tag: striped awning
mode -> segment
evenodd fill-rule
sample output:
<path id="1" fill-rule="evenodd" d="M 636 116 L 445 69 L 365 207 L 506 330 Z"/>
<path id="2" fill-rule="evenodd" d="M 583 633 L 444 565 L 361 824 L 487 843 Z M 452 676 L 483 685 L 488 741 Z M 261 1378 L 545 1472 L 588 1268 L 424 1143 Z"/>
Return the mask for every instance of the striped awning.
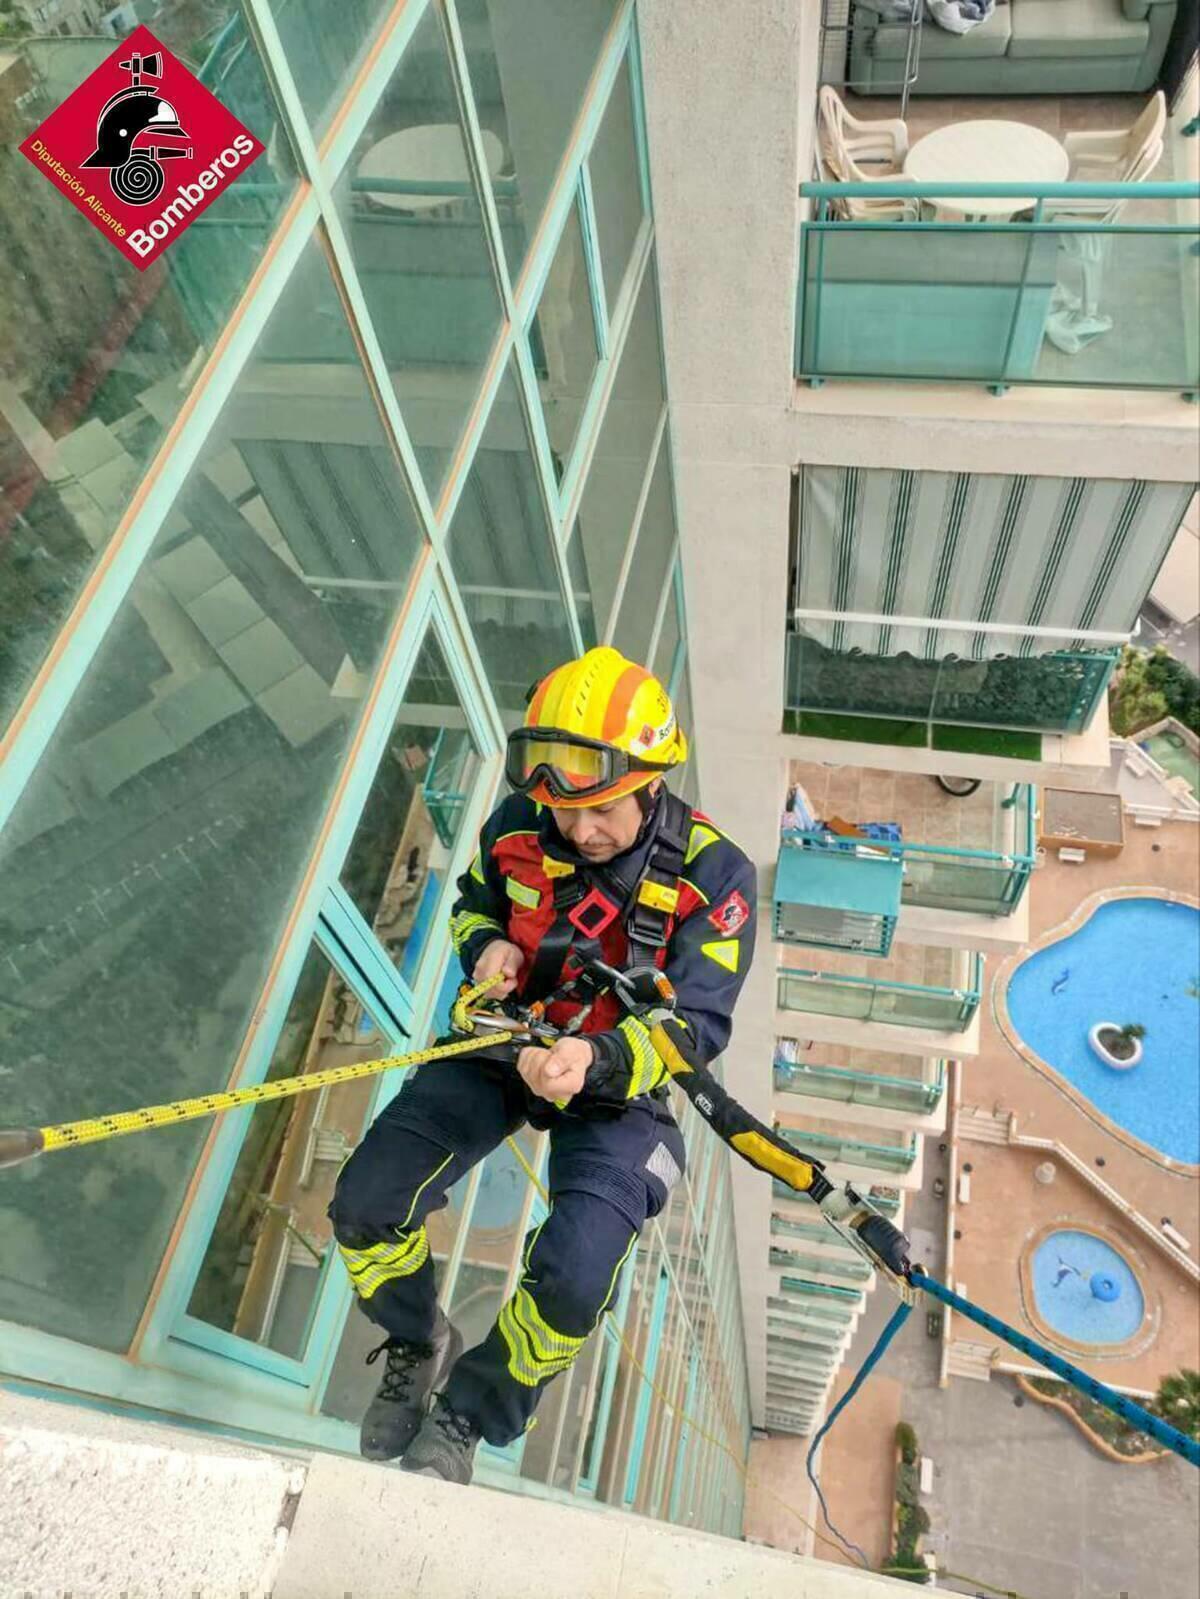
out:
<path id="1" fill-rule="evenodd" d="M 952 655 L 979 660 L 1073 649 L 1112 648 L 1132 627 L 1192 497 L 1193 485 L 1093 479 L 811 466 L 800 469 L 792 602 L 793 626 L 829 648 L 935 659 Z"/>

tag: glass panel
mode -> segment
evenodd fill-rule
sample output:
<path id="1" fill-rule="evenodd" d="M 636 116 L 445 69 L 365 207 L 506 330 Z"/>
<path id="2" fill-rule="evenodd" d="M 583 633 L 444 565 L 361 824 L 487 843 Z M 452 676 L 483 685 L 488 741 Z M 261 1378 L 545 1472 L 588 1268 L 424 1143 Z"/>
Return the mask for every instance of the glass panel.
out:
<path id="1" fill-rule="evenodd" d="M 582 1474 L 586 1439 L 598 1410 L 604 1367 L 604 1356 L 610 1343 L 602 1322 L 577 1360 L 573 1371 L 560 1442 L 553 1473 L 553 1486 L 565 1491 L 573 1491 L 577 1470 Z"/>
<path id="2" fill-rule="evenodd" d="M 439 895 L 450 867 L 451 853 L 479 771 L 479 758 L 440 644 L 431 631 L 420 652 L 341 872 L 341 882 L 411 988 L 417 963 L 429 937 Z"/>
<path id="3" fill-rule="evenodd" d="M 613 644 L 628 658 L 639 663 L 646 663 L 664 584 L 669 580 L 669 566 L 676 539 L 670 456 L 665 430 L 639 528 L 630 579 L 626 584 L 613 635 Z M 668 596 L 667 608 L 674 609 L 674 596 Z"/>
<path id="4" fill-rule="evenodd" d="M 798 374 L 1016 383 L 1195 389 L 1200 378 L 1195 319 L 1179 312 L 1197 301 L 1195 234 L 1134 232 L 1138 223 L 1179 221 L 1176 201 L 1125 203 L 1119 233 L 1103 226 L 1072 234 L 1037 231 L 1020 222 L 950 228 L 937 224 L 900 231 L 845 222 L 804 230 Z"/>
<path id="5" fill-rule="evenodd" d="M 849 1103 L 872 1104 L 888 1108 L 912 1110 L 923 1114 L 933 1109 L 940 1100 L 943 1085 L 940 1071 L 936 1082 L 930 1083 L 804 1063 L 776 1063 L 774 1069 L 774 1087 L 779 1091 Z"/>
<path id="6" fill-rule="evenodd" d="M 417 524 L 344 323 L 319 249 L 313 243 L 262 336 L 0 842 L 0 1058 L 9 1063 L 7 1114 L 18 1124 L 38 1125 L 202 1093 L 224 1086 L 258 999 L 418 548 Z M 6 1237 L 0 1315 L 121 1350 L 136 1326 L 209 1126 L 201 1121 L 38 1164 L 27 1182 L 7 1185 L 0 1210 Z M 64 1019 L 89 1043 L 67 1080 L 48 1067 L 47 1016 Z M 304 329 L 313 327 L 314 289 L 323 288 L 330 326 L 312 359 L 281 368 L 280 347 L 304 353 Z M 373 576 L 352 587 L 325 587 L 330 576 L 358 576 L 369 557 Z M 87 1229 L 63 1228 L 61 1217 L 87 1214 Z"/>
<path id="7" fill-rule="evenodd" d="M 340 1165 L 361 1139 L 378 1078 L 367 1078 L 256 1107 L 252 1116 L 187 1309 L 192 1316 L 299 1360 L 304 1355 L 312 1313 L 335 1251 L 326 1212 Z M 390 1043 L 315 944 L 304 963 L 265 1080 L 270 1081 L 379 1058 L 390 1051 Z"/>
<path id="8" fill-rule="evenodd" d="M 528 688 L 557 665 L 575 655 L 516 379 L 511 366 L 499 389 L 449 532 L 447 550 L 492 690 L 506 720 L 515 726 L 523 718 Z"/>
<path id="9" fill-rule="evenodd" d="M 617 8 L 616 0 L 573 0 L 565 7 L 560 0 L 525 0 L 518 6 L 510 0 L 457 0 L 457 9 L 473 94 L 481 126 L 497 147 L 493 179 L 509 271 L 515 285 L 552 188 L 573 127 L 583 107 L 586 89 Z"/>
<path id="10" fill-rule="evenodd" d="M 428 490 L 435 500 L 460 439 L 503 318 L 478 198 L 472 180 L 450 65 L 435 6 L 429 6 L 336 185 L 335 196 L 367 305 Z M 485 134 L 485 149 L 493 165 L 503 158 L 496 141 Z"/>
<path id="11" fill-rule="evenodd" d="M 388 0 L 342 0 L 337 9 L 336 26 L 331 26 L 329 12 L 320 0 L 269 0 L 301 102 L 313 129 L 320 135 L 328 125 L 390 6 Z"/>
<path id="12" fill-rule="evenodd" d="M 607 630 L 621 564 L 625 552 L 664 401 L 655 270 L 651 260 L 644 277 L 590 464 L 578 516 L 596 625 L 602 636 Z"/>
<path id="13" fill-rule="evenodd" d="M 591 649 L 599 643 L 588 584 L 586 562 L 583 549 L 583 541 L 577 522 L 569 538 L 566 552 L 569 578 L 584 649 Z"/>
<path id="14" fill-rule="evenodd" d="M 507 1143 L 503 1143 L 484 1161 L 462 1260 L 448 1312 L 463 1335 L 465 1347 L 470 1348 L 484 1339 L 504 1301 L 508 1274 L 522 1246 L 529 1188 L 528 1180 Z M 514 1136 L 528 1162 L 537 1170 L 539 1136 L 528 1126 Z"/>
<path id="15" fill-rule="evenodd" d="M 611 317 L 644 215 L 634 123 L 634 112 L 628 60 L 622 63 L 588 161 L 607 304 Z"/>
<path id="16" fill-rule="evenodd" d="M 659 637 L 654 653 L 653 670 L 655 676 L 665 685 L 669 684 L 681 635 L 678 595 L 677 589 L 666 600 Z"/>
<path id="17" fill-rule="evenodd" d="M 4 730 L 124 513 L 239 296 L 262 257 L 273 227 L 296 185 L 294 166 L 258 56 L 247 38 L 240 6 L 219 0 L 210 6 L 164 8 L 154 17 L 154 31 L 267 147 L 267 152 L 143 273 L 134 272 L 98 230 L 55 192 L 18 148 L 25 137 L 115 49 L 112 36 L 41 39 L 29 30 L 54 31 L 31 7 L 17 10 L 19 36 L 4 39 L 8 68 L 0 79 L 5 133 L 0 144 L 0 315 L 4 331 L 3 375 L 12 393 L 0 411 L 0 734 Z"/>
<path id="18" fill-rule="evenodd" d="M 550 267 L 530 333 L 530 344 L 556 478 L 562 481 L 599 359 L 578 206 L 572 207 Z"/>

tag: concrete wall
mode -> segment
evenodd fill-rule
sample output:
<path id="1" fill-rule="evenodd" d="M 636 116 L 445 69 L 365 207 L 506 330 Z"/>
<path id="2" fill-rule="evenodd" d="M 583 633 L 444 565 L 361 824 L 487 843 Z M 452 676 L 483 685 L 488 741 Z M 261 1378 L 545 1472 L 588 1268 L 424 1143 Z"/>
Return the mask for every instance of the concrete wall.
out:
<path id="1" fill-rule="evenodd" d="M 887 1579 L 622 1514 L 412 1478 L 392 1469 L 325 1454 L 294 1460 L 220 1439 L 58 1403 L 0 1395 L 0 1596 L 15 1599 L 236 1599 L 527 1599 L 531 1593 L 577 1599 L 746 1599 L 886 1599 L 907 1590 Z"/>

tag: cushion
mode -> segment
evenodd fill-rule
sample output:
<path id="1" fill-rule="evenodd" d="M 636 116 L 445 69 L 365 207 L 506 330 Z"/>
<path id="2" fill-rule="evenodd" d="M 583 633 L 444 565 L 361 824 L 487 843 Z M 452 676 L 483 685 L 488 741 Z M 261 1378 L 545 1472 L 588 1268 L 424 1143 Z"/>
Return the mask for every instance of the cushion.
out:
<path id="1" fill-rule="evenodd" d="M 1012 38 L 1009 54 L 1015 58 L 1139 57 L 1146 51 L 1149 41 L 1149 24 L 1145 21 L 1132 21 L 1125 16 L 1119 0 L 1011 0 Z"/>
<path id="2" fill-rule="evenodd" d="M 922 60 L 938 60 L 948 58 L 998 58 L 1006 55 L 1010 40 L 1010 13 L 1016 6 L 998 5 L 987 20 L 964 35 L 955 35 L 925 17 L 921 32 L 920 51 Z M 875 59 L 904 61 L 909 28 L 885 23 L 871 37 L 871 54 Z"/>

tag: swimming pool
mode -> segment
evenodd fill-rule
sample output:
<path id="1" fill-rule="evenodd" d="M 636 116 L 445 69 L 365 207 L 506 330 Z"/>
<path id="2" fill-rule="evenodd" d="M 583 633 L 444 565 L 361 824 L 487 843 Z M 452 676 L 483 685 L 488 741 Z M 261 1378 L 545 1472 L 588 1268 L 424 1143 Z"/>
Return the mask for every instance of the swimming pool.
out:
<path id="1" fill-rule="evenodd" d="M 1030 1267 L 1035 1306 L 1042 1323 L 1076 1344 L 1115 1345 L 1130 1341 L 1141 1328 L 1145 1312 L 1144 1295 L 1134 1270 L 1117 1249 L 1092 1233 L 1066 1229 L 1052 1232 L 1034 1250 Z"/>
<path id="2" fill-rule="evenodd" d="M 1041 949 L 1019 964 L 1008 981 L 1006 1002 L 1011 1025 L 1033 1052 L 1067 1079 L 1108 1118 L 1151 1147 L 1180 1162 L 1200 1163 L 1200 910 L 1149 896 L 1114 900 L 1100 905 L 1076 932 Z M 1092 1053 L 1087 1040 L 1088 1029 L 1096 1022 L 1140 1023 L 1146 1030 L 1141 1064 L 1126 1072 L 1105 1067 Z"/>
<path id="3" fill-rule="evenodd" d="M 1170 775 L 1184 776 L 1195 796 L 1200 797 L 1200 760 L 1192 754 L 1185 741 L 1178 733 L 1166 731 L 1154 735 L 1140 746 Z"/>

